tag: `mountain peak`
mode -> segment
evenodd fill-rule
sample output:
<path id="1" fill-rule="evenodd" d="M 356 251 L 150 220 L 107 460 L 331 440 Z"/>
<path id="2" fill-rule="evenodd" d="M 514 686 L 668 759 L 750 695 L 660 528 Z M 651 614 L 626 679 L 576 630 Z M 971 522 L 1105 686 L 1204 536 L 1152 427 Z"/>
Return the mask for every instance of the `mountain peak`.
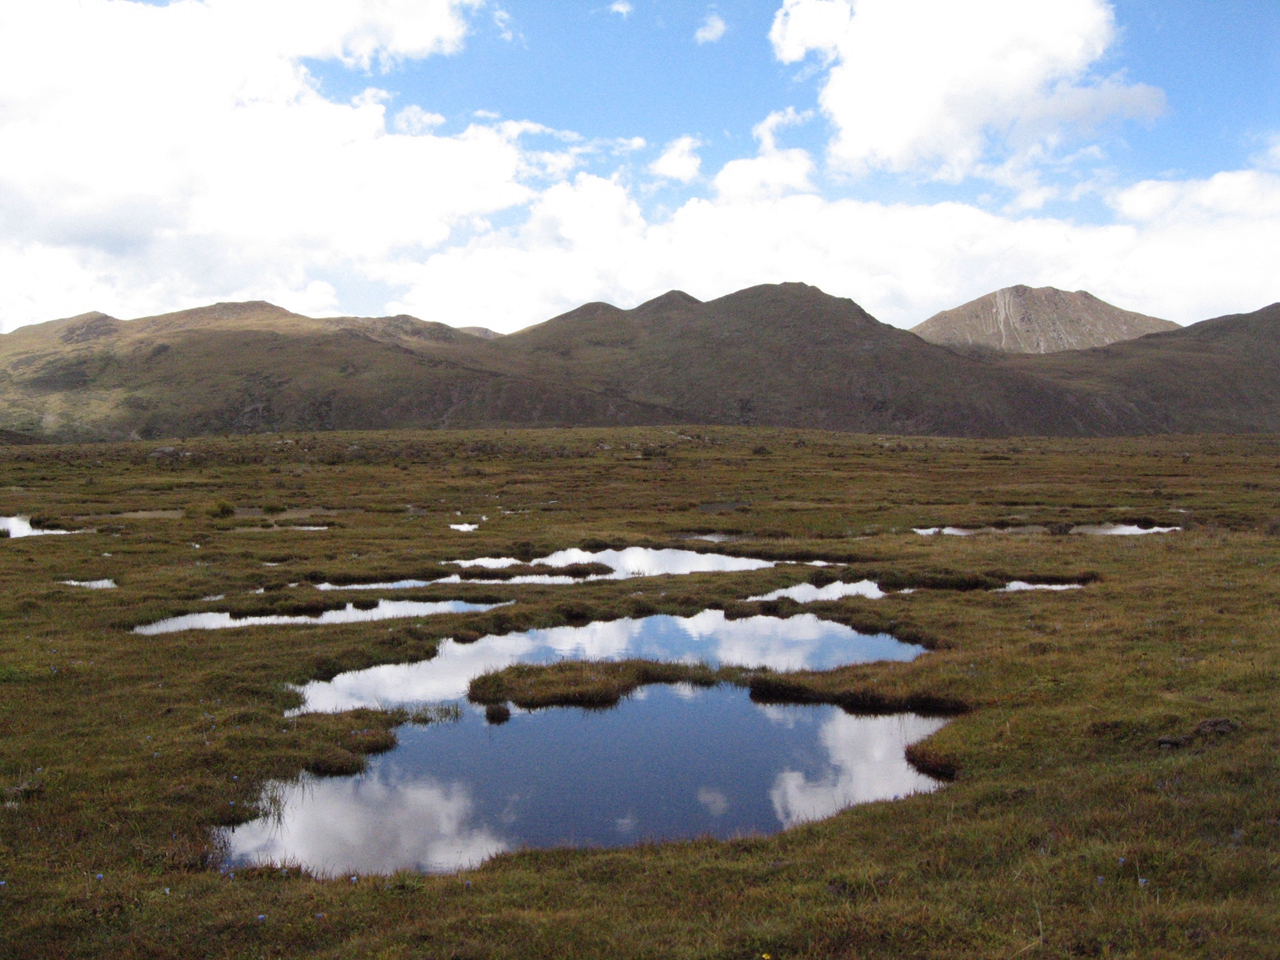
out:
<path id="1" fill-rule="evenodd" d="M 934 344 L 955 347 L 974 347 L 1006 353 L 1029 353 L 1040 354 L 1092 348 L 1178 328 L 1178 324 L 1115 307 L 1084 290 L 1068 292 L 1052 287 L 1034 287 L 1015 285 L 998 290 L 950 310 L 942 311 L 913 328 L 912 332 Z"/>

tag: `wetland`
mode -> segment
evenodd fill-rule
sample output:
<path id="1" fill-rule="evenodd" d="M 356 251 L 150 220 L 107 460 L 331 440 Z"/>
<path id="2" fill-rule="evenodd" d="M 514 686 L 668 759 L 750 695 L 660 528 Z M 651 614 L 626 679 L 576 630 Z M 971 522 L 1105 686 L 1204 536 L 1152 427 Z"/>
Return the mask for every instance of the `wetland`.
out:
<path id="1" fill-rule="evenodd" d="M 1280 443 L 1272 436 L 1094 440 L 893 438 L 745 428 L 271 435 L 166 441 L 183 455 L 152 457 L 154 443 L 0 447 L 0 753 L 0 956 L 760 957 L 1270 956 L 1279 940 L 1280 784 L 1275 692 L 1280 686 Z M 237 629 L 134 630 L 193 615 Z M 919 536 L 942 520 L 976 536 Z M 314 517 L 329 529 L 300 533 L 288 523 Z"/>

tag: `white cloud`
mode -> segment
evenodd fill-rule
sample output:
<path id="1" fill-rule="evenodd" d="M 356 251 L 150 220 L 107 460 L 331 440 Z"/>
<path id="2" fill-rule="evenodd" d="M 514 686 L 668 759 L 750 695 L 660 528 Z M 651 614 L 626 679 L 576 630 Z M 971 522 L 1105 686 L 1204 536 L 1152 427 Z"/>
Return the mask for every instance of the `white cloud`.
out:
<path id="1" fill-rule="evenodd" d="M 807 151 L 800 149 L 778 149 L 775 136 L 779 129 L 806 122 L 812 116 L 807 112 L 798 114 L 791 106 L 782 111 L 774 111 L 752 129 L 753 135 L 761 146 L 756 157 L 739 159 L 728 162 L 714 178 L 714 185 L 720 197 L 743 199 L 768 196 L 778 196 L 792 192 L 808 192 L 814 189 L 811 179 L 814 165 Z"/>
<path id="2" fill-rule="evenodd" d="M 331 284 L 332 272 L 359 273 L 359 265 L 397 250 L 430 248 L 446 239 L 455 225 L 530 200 L 522 138 L 529 129 L 481 123 L 448 138 L 429 134 L 439 117 L 411 104 L 398 112 L 388 132 L 387 93 L 374 87 L 345 104 L 325 99 L 299 60 L 305 57 L 340 59 L 356 69 L 459 50 L 474 0 L 342 0 L 319 5 L 299 0 L 183 0 L 161 7 L 117 0 L 44 0 L 0 6 L 0 215 L 5 225 L 3 274 L 16 282 L 3 295 L 3 327 L 92 308 L 133 315 L 228 297 L 277 295 L 289 305 L 321 306 L 313 280 Z"/>
<path id="3" fill-rule="evenodd" d="M 1023 207 L 998 213 L 966 203 L 901 204 L 823 197 L 810 152 L 782 144 L 785 129 L 809 117 L 792 109 L 773 112 L 754 128 L 758 150 L 704 172 L 693 137 L 669 142 L 651 173 L 709 188 L 670 211 L 646 215 L 630 167 L 644 139 L 589 140 L 482 112 L 462 131 L 441 136 L 443 116 L 387 93 L 383 76 L 346 103 L 326 99 L 302 63 L 313 56 L 346 62 L 356 71 L 460 49 L 476 1 L 344 0 L 320 6 L 296 0 L 179 0 L 164 7 L 114 0 L 35 0 L 0 4 L 0 318 L 4 328 L 97 308 L 126 318 L 228 299 L 267 299 L 312 315 L 352 311 L 343 288 L 383 290 L 374 309 L 510 331 L 595 299 L 630 306 L 675 287 L 706 300 L 757 283 L 800 279 L 856 300 L 882 320 L 904 325 L 1012 282 L 1083 288 L 1127 308 L 1186 322 L 1280 300 L 1272 253 L 1280 247 L 1280 140 L 1268 141 L 1253 166 L 1194 181 L 1152 180 L 1097 194 L 1112 206 L 1114 223 L 1094 227 L 1034 214 L 1039 164 L 1058 161 L 1059 126 L 1114 115 L 1134 88 L 1086 75 L 1092 53 L 1110 41 L 1110 19 L 1085 18 L 1072 36 L 1094 38 L 1074 60 L 1027 41 L 1028 76 L 1049 79 L 1013 87 L 1003 101 L 983 70 L 947 81 L 943 107 L 928 90 L 894 94 L 905 113 L 899 139 L 868 131 L 864 165 L 977 171 L 1018 191 Z M 861 69 L 848 55 L 858 19 L 871 12 L 896 24 L 899 16 L 877 0 L 787 0 L 773 35 L 781 58 L 794 61 L 813 52 L 832 59 L 823 105 L 837 133 L 831 150 L 849 149 L 851 107 L 832 93 L 840 71 Z M 587 157 L 618 157 L 613 177 L 582 172 Z M 1090 0 L 1053 0 L 1045 9 L 1105 10 Z M 1007 107 L 984 115 L 976 90 Z M 956 125 L 935 130 L 926 122 L 939 110 Z M 999 61 L 995 40 L 973 49 Z"/>
<path id="4" fill-rule="evenodd" d="M 620 15 L 626 19 L 633 10 L 632 4 L 624 0 L 615 0 L 610 5 L 609 10 Z"/>
<path id="5" fill-rule="evenodd" d="M 512 25 L 513 19 L 510 13 L 504 9 L 499 7 L 494 9 L 492 16 L 493 22 L 499 33 L 500 38 L 509 43 L 515 39 L 515 33 Z"/>
<path id="6" fill-rule="evenodd" d="M 395 132 L 411 135 L 419 135 L 430 132 L 445 122 L 445 118 L 439 114 L 427 112 L 417 105 L 410 105 L 395 115 L 394 124 Z"/>
<path id="7" fill-rule="evenodd" d="M 815 51 L 830 68 L 819 101 L 835 130 L 828 157 L 838 167 L 857 174 L 880 169 L 958 182 L 1012 156 L 1055 147 L 1071 131 L 1089 128 L 1111 117 L 1153 117 L 1163 108 L 1163 93 L 1149 86 L 1128 84 L 1116 77 L 1094 78 L 1088 71 L 1113 42 L 1116 32 L 1112 9 L 1106 0 L 970 0 L 784 0 L 769 34 L 778 59 L 793 64 Z"/>
<path id="8" fill-rule="evenodd" d="M 662 155 L 649 166 L 649 171 L 657 176 L 685 183 L 691 183 L 698 175 L 702 161 L 696 151 L 702 144 L 696 137 L 684 136 L 668 144 Z"/>
<path id="9" fill-rule="evenodd" d="M 727 29 L 727 24 L 716 12 L 710 12 L 706 16 L 694 36 L 695 41 L 700 45 L 716 42 L 723 37 Z"/>
<path id="10" fill-rule="evenodd" d="M 1280 247 L 1280 176 L 1264 171 L 1237 171 L 1203 181 L 1141 184 L 1111 198 L 1121 220 L 1111 225 L 1082 225 L 1048 217 L 1000 215 L 965 203 L 901 204 L 826 199 L 813 193 L 723 189 L 712 199 L 691 199 L 663 221 L 647 219 L 623 183 L 583 173 L 538 194 L 525 225 L 491 233 L 417 261 L 388 266 L 388 277 L 408 291 L 388 309 L 457 324 L 474 323 L 509 332 L 596 299 L 628 307 L 675 287 L 707 300 L 756 283 L 802 280 L 855 300 L 881 320 L 904 326 L 1001 287 L 1019 283 L 1088 290 L 1123 307 L 1182 322 L 1257 308 L 1280 298 L 1272 252 Z M 770 153 L 729 163 L 715 178 L 718 186 L 744 165 L 768 162 Z"/>

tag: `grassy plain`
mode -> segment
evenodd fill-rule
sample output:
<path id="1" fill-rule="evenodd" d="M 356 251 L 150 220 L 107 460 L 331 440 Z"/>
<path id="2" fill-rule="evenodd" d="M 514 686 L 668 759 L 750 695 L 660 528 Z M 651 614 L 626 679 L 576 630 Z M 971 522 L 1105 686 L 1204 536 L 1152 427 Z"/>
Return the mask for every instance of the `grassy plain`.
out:
<path id="1" fill-rule="evenodd" d="M 1280 444 L 1275 437 L 966 441 L 718 428 L 655 429 L 296 435 L 105 445 L 0 447 L 0 515 L 28 514 L 46 525 L 95 532 L 0 541 L 0 957 L 1015 957 L 1280 957 L 1280 577 Z M 490 613 L 345 626 L 252 628 L 141 637 L 131 626 L 190 611 L 313 612 L 351 599 L 308 589 L 306 583 L 427 577 L 449 559 L 498 553 L 529 557 L 580 544 L 689 546 L 688 533 L 737 534 L 722 552 L 841 563 L 835 574 L 921 588 L 909 595 L 767 609 L 784 616 L 802 609 L 861 627 L 885 628 L 933 648 L 919 660 L 756 681 L 758 698 L 825 699 L 862 709 L 928 703 L 964 712 L 913 754 L 925 769 L 954 772 L 954 782 L 932 795 L 866 805 L 774 837 L 505 855 L 466 875 L 318 878 L 293 870 L 218 872 L 211 828 L 253 817 L 261 783 L 301 771 L 351 772 L 366 753 L 391 747 L 402 712 L 283 718 L 292 684 L 355 667 L 429 657 L 439 638 L 719 606 L 732 615 L 760 610 L 740 599 L 806 578 L 804 567 L 551 587 L 465 583 L 397 592 L 396 597 L 517 601 Z M 1124 537 L 1001 534 L 921 538 L 911 526 L 1110 522 L 1181 524 L 1182 534 Z M 573 670 L 490 677 L 489 700 L 554 697 L 556 686 L 609 699 Z M 631 664 L 591 672 L 621 696 L 636 683 L 667 680 L 661 669 Z M 985 588 L 1013 579 L 1090 582 L 1079 592 L 992 593 Z M 113 578 L 120 588 L 95 592 L 59 582 Z M 447 529 L 488 516 L 475 534 Z"/>

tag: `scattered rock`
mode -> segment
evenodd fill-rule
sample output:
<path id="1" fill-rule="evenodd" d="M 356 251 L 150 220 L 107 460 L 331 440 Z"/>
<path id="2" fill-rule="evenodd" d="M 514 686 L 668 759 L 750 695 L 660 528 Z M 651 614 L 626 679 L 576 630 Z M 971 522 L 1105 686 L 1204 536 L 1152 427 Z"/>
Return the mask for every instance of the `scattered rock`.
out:
<path id="1" fill-rule="evenodd" d="M 1202 721 L 1196 728 L 1195 734 L 1204 737 L 1215 737 L 1227 735 L 1240 729 L 1240 724 L 1227 718 L 1214 718 Z"/>
<path id="2" fill-rule="evenodd" d="M 4 797 L 6 801 L 15 802 L 39 795 L 43 792 L 43 783 L 38 780 L 30 780 L 4 790 Z"/>
<path id="3" fill-rule="evenodd" d="M 1158 747 L 1163 750 L 1179 749 L 1190 745 L 1197 738 L 1216 739 L 1222 736 L 1228 735 L 1240 729 L 1240 724 L 1228 718 L 1213 718 L 1202 721 L 1198 724 L 1192 733 L 1180 735 L 1167 735 L 1159 737 L 1156 742 Z"/>

